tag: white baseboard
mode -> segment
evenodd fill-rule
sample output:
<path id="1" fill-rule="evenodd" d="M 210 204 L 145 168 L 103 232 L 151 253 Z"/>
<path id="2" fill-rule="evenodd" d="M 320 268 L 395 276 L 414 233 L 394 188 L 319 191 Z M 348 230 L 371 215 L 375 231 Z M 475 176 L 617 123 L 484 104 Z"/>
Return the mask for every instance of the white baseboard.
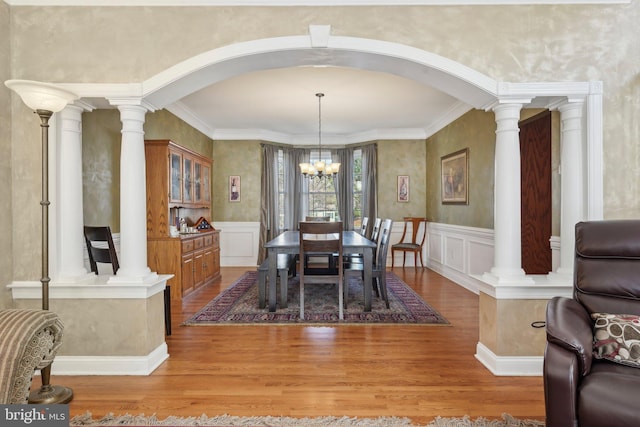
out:
<path id="1" fill-rule="evenodd" d="M 149 375 L 169 357 L 167 343 L 163 343 L 146 356 L 57 356 L 54 360 L 51 371 L 53 375 Z"/>
<path id="2" fill-rule="evenodd" d="M 541 376 L 543 371 L 543 362 L 544 358 L 541 356 L 497 356 L 491 350 L 478 341 L 475 356 L 487 369 L 497 376 Z"/>

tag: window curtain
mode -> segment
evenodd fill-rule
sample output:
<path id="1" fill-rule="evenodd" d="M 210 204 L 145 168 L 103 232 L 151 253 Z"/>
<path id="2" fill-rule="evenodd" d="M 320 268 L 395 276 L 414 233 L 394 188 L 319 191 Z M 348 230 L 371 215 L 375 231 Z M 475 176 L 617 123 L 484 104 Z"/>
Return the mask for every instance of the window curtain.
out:
<path id="1" fill-rule="evenodd" d="M 305 162 L 306 154 L 305 150 L 300 148 L 286 148 L 282 148 L 284 156 L 283 158 L 284 170 L 284 230 L 297 230 L 299 222 L 304 216 L 307 208 L 308 192 L 306 180 L 302 180 L 299 164 Z"/>
<path id="2" fill-rule="evenodd" d="M 335 181 L 335 188 L 339 215 L 345 230 L 352 230 L 354 222 L 353 199 L 353 176 L 354 148 L 345 148 L 336 150 L 335 158 L 337 156 L 337 161 L 341 163 L 340 170 Z"/>
<path id="3" fill-rule="evenodd" d="M 370 144 L 361 147 L 362 151 L 362 210 L 363 208 L 362 216 L 370 218 L 369 224 L 373 224 L 374 221 L 370 220 L 377 218 L 377 144 Z"/>
<path id="4" fill-rule="evenodd" d="M 273 145 L 262 144 L 262 169 L 261 174 L 262 178 L 261 189 L 260 222 L 259 247 L 258 256 L 258 266 L 267 258 L 267 252 L 264 245 L 280 233 L 279 227 L 278 190 L 278 147 Z"/>

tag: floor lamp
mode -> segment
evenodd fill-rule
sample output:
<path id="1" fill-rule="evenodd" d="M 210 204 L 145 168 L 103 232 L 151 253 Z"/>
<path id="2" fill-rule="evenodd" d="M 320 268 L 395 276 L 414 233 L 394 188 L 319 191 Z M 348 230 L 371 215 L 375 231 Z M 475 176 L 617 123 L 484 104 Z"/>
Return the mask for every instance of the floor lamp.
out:
<path id="1" fill-rule="evenodd" d="M 69 103 L 75 100 L 78 96 L 55 85 L 41 82 L 22 80 L 9 80 L 4 83 L 8 88 L 16 92 L 27 106 L 35 111 L 41 119 L 42 149 L 42 274 L 41 282 L 42 286 L 42 310 L 49 310 L 49 282 L 50 282 L 48 265 L 49 251 L 48 224 L 49 220 L 48 161 L 48 142 L 49 120 L 53 113 L 61 111 Z M 67 403 L 73 399 L 73 391 L 67 387 L 50 384 L 51 364 L 41 370 L 42 385 L 39 390 L 35 390 L 30 393 L 28 401 L 32 404 L 44 404 Z"/>

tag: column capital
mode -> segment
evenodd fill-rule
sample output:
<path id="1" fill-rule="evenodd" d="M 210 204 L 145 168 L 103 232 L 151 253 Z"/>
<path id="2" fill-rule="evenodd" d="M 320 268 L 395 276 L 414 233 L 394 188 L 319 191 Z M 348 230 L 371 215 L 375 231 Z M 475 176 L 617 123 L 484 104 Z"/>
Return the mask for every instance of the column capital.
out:
<path id="1" fill-rule="evenodd" d="M 121 107 L 138 107 L 142 108 L 146 111 L 152 112 L 156 111 L 156 107 L 151 104 L 144 99 L 140 97 L 120 97 L 116 98 L 108 98 L 109 104 L 118 107 L 122 111 Z"/>
<path id="2" fill-rule="evenodd" d="M 572 109 L 582 109 L 586 101 L 586 97 L 581 96 L 579 97 L 571 97 L 558 100 L 548 105 L 549 110 L 557 110 L 563 112 Z"/>

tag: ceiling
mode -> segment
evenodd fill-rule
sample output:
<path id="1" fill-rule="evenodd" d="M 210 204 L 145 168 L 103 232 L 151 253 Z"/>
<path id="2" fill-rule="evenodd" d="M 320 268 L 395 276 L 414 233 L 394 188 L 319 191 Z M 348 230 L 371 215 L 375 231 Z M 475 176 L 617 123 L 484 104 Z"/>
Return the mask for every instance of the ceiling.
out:
<path id="1" fill-rule="evenodd" d="M 337 66 L 300 66 L 249 72 L 220 81 L 188 95 L 167 108 L 214 139 L 261 139 L 298 145 L 318 144 L 319 118 L 318 91 L 325 94 L 321 101 L 322 144 L 339 145 L 378 139 L 405 139 L 426 138 L 471 108 L 453 97 L 425 84 L 389 73 Z"/>

